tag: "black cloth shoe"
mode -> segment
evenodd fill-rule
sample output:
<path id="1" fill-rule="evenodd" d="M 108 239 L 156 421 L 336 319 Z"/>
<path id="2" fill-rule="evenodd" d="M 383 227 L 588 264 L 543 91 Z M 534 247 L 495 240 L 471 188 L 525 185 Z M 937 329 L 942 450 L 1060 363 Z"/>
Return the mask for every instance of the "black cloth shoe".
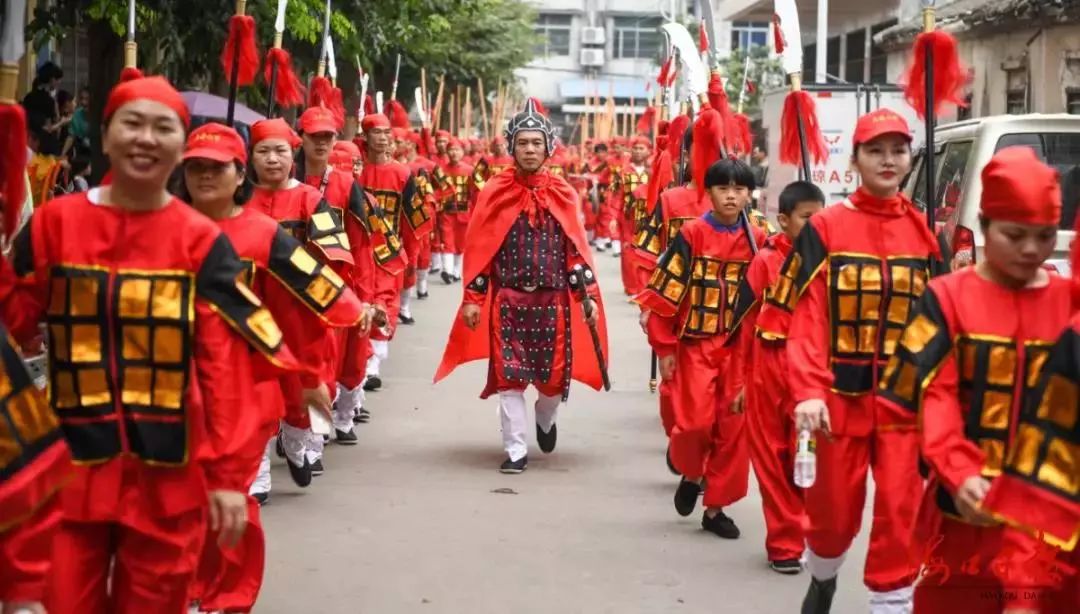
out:
<path id="1" fill-rule="evenodd" d="M 605 250 L 604 244 L 600 242 L 597 242 L 595 246 L 595 250 L 598 252 L 604 252 Z"/>
<path id="2" fill-rule="evenodd" d="M 286 459 L 290 475 L 296 485 L 302 488 L 309 486 L 312 480 L 312 466 L 305 457 L 303 465 L 299 467 L 286 457 Z"/>
<path id="3" fill-rule="evenodd" d="M 339 429 L 335 429 L 335 439 L 337 444 L 350 446 L 358 444 L 358 437 L 355 433 L 354 429 L 351 428 L 347 431 L 343 431 Z"/>
<path id="4" fill-rule="evenodd" d="M 513 461 L 508 458 L 503 462 L 499 469 L 501 473 L 508 474 L 521 474 L 526 470 L 528 461 L 526 455 L 517 461 Z"/>
<path id="5" fill-rule="evenodd" d="M 363 389 L 366 391 L 375 391 L 381 388 L 382 383 L 380 376 L 374 375 L 366 378 L 363 385 Z"/>
<path id="6" fill-rule="evenodd" d="M 453 278 L 452 278 L 455 283 L 459 282 L 463 281 L 462 280 L 461 276 L 458 275 L 454 275 Z"/>
<path id="7" fill-rule="evenodd" d="M 411 325 L 415 324 L 415 317 L 409 317 L 399 313 L 398 318 L 401 324 L 406 325 Z"/>
<path id="8" fill-rule="evenodd" d="M 371 413 L 363 407 L 359 408 L 354 416 L 353 421 L 354 424 L 367 424 L 371 418 Z"/>
<path id="9" fill-rule="evenodd" d="M 429 297 L 429 293 L 427 292 L 423 292 L 417 291 L 417 299 L 421 300 L 425 300 Z"/>
<path id="10" fill-rule="evenodd" d="M 703 515 L 702 522 L 702 528 L 719 536 L 726 539 L 737 539 L 740 535 L 740 531 L 732 519 L 721 510 L 716 515 L 711 518 L 708 517 L 707 513 Z"/>
<path id="11" fill-rule="evenodd" d="M 557 434 L 557 425 L 553 423 L 549 432 L 544 433 L 539 424 L 536 425 L 536 435 L 538 445 L 542 452 L 546 454 L 550 453 L 556 448 Z"/>
<path id="12" fill-rule="evenodd" d="M 674 496 L 674 504 L 676 509 L 680 516 L 689 516 L 694 510 L 699 495 L 702 489 L 698 483 L 682 478 Z"/>
<path id="13" fill-rule="evenodd" d="M 282 436 L 280 432 L 276 438 L 275 448 L 275 452 L 278 458 L 282 459 L 286 458 L 285 452 L 282 440 Z"/>
<path id="14" fill-rule="evenodd" d="M 678 471 L 675 467 L 671 455 L 670 443 L 666 453 L 666 460 L 667 466 L 670 472 L 674 475 L 679 475 Z"/>
<path id="15" fill-rule="evenodd" d="M 320 476 L 325 472 L 321 457 L 311 464 L 311 474 L 314 476 Z"/>
<path id="16" fill-rule="evenodd" d="M 443 270 L 440 275 L 443 282 L 447 285 L 453 284 L 454 277 L 449 273 Z"/>
<path id="17" fill-rule="evenodd" d="M 799 559 L 782 559 L 784 560 L 769 561 L 769 568 L 778 573 L 786 575 L 794 575 L 800 573 L 802 569 L 802 565 Z"/>
<path id="18" fill-rule="evenodd" d="M 816 578 L 811 578 L 811 582 L 802 604 L 801 610 L 801 614 L 830 614 L 832 601 L 836 590 L 836 577 L 823 581 Z"/>
<path id="19" fill-rule="evenodd" d="M 430 267 L 428 274 L 431 275 L 437 275 L 441 273 L 441 268 L 437 267 L 432 267 L 431 269 Z"/>
<path id="20" fill-rule="evenodd" d="M 269 492 L 256 492 L 251 495 L 257 502 L 261 506 L 265 505 L 268 501 L 269 497 Z"/>

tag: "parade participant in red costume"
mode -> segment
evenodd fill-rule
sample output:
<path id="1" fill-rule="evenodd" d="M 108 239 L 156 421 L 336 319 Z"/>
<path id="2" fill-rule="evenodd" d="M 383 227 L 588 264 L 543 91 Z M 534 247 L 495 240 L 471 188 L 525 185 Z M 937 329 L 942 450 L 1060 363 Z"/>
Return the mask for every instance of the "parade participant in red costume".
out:
<path id="1" fill-rule="evenodd" d="M 292 178 L 294 148 L 300 145 L 300 139 L 283 119 L 257 121 L 251 128 L 251 164 L 254 174 L 255 187 L 246 207 L 268 215 L 309 249 L 322 262 L 327 263 L 346 280 L 351 279 L 354 262 L 340 213 L 332 208 L 321 196 L 318 190 Z M 285 398 L 286 412 L 279 435 L 278 449 L 286 458 L 292 478 L 301 488 L 310 485 L 311 476 L 323 473 L 322 457 L 323 437 L 312 432 L 308 407 L 297 400 L 298 395 L 288 394 Z M 301 386 L 298 376 L 286 375 L 284 384 L 298 391 Z M 331 390 L 336 390 L 336 383 L 331 383 Z"/>
<path id="2" fill-rule="evenodd" d="M 329 410 L 330 394 L 326 381 L 333 381 L 334 356 L 326 351 L 334 346 L 326 326 L 368 326 L 371 314 L 334 271 L 314 259 L 294 237 L 281 228 L 275 220 L 253 209 L 243 207 L 251 189 L 244 176 L 248 157 L 243 140 L 234 129 L 211 122 L 190 133 L 183 157 L 183 181 L 180 198 L 217 223 L 244 262 L 251 264 L 245 279 L 281 325 L 285 341 L 310 372 L 301 374 L 302 402 Z M 256 600 L 262 580 L 265 548 L 259 508 L 269 494 L 268 479 L 264 490 L 254 491 L 247 501 L 248 527 L 236 548 L 222 549 L 209 537 L 205 544 L 192 597 L 203 611 L 250 611 Z M 285 407 L 278 374 L 255 372 L 255 404 L 248 410 L 259 414 L 252 430 L 234 435 L 243 441 L 240 449 L 248 492 L 252 492 L 268 441 L 273 437 Z"/>
<path id="3" fill-rule="evenodd" d="M 506 139 L 500 135 L 495 137 L 492 141 L 489 155 L 482 156 L 475 165 L 472 178 L 473 189 L 477 194 L 482 190 L 487 180 L 502 171 L 513 166 L 515 160 L 508 153 Z"/>
<path id="4" fill-rule="evenodd" d="M 17 340 L 35 335 L 40 321 L 47 321 L 50 381 L 49 400 L 58 417 L 76 465 L 72 479 L 59 494 L 64 517 L 55 539 L 46 605 L 51 613 L 184 612 L 208 520 L 219 542 L 230 547 L 242 537 L 246 523 L 244 436 L 258 418 L 253 406 L 250 346 L 275 365 L 297 368 L 272 317 L 238 279 L 245 268 L 217 226 L 167 193 L 165 185 L 180 156 L 190 115 L 179 93 L 162 77 L 130 79 L 113 88 L 105 105 L 103 147 L 112 168 L 112 184 L 45 203 L 15 240 L 12 264 L 0 259 L 0 312 Z"/>
<path id="5" fill-rule="evenodd" d="M 779 277 L 781 265 L 791 251 L 792 243 L 812 216 L 824 207 L 824 194 L 810 182 L 797 181 L 785 187 L 779 196 L 778 221 L 783 232 L 769 237 L 752 261 L 739 287 L 736 298 L 734 333 L 737 337 L 738 364 L 745 365 L 743 392 L 751 457 L 761 495 L 766 527 L 765 545 L 770 567 L 775 571 L 786 574 L 800 573 L 804 545 L 803 524 L 805 515 L 801 492 L 792 484 L 795 437 L 791 415 L 794 407 L 788 387 L 788 368 L 784 340 L 771 338 L 755 329 L 764 293 Z"/>
<path id="6" fill-rule="evenodd" d="M 608 146 L 604 143 L 597 143 L 594 148 L 592 158 L 586 163 L 585 174 L 589 175 L 595 188 L 595 199 L 593 206 L 596 213 L 594 245 L 597 251 L 601 252 L 612 247 L 613 235 L 611 225 L 614 219 L 607 205 L 608 192 L 612 181 L 612 174 L 611 161 L 609 157 Z"/>
<path id="7" fill-rule="evenodd" d="M 414 177 L 407 166 L 392 159 L 391 123 L 383 114 L 369 114 L 364 117 L 362 125 L 368 158 L 361 175 L 362 186 L 374 197 L 390 225 L 390 229 L 400 237 L 410 270 L 398 275 L 398 302 L 390 306 L 386 325 L 371 331 L 372 354 L 367 363 L 367 375 L 364 385 L 364 390 L 377 390 L 382 384 L 380 370 L 381 363 L 389 357 L 389 342 L 393 337 L 400 315 L 405 315 L 404 321 L 412 321 L 409 305 L 411 287 L 415 284 L 415 266 L 421 238 L 429 235 L 434 222 L 432 212 L 425 208 L 423 195 L 419 191 Z"/>
<path id="8" fill-rule="evenodd" d="M 350 174 L 357 178 L 362 170 L 363 166 L 363 156 L 361 151 L 357 145 L 350 141 L 343 141 L 339 140 L 334 142 L 333 148 L 328 160 L 329 164 L 339 171 Z"/>
<path id="9" fill-rule="evenodd" d="M 438 164 L 444 164 L 448 162 L 447 148 L 451 139 L 451 135 L 449 131 L 443 130 L 437 130 L 435 136 L 436 151 L 433 160 Z"/>
<path id="10" fill-rule="evenodd" d="M 634 296 L 643 290 L 635 264 L 636 260 L 630 249 L 639 225 L 646 215 L 645 199 L 634 193 L 648 182 L 649 174 L 648 160 L 651 145 L 647 137 L 634 137 L 629 161 L 614 174 L 609 196 L 610 206 L 616 213 L 615 218 L 618 228 L 615 253 L 620 256 L 623 287 L 627 295 Z M 621 246 L 627 246 L 625 252 Z"/>
<path id="11" fill-rule="evenodd" d="M 883 109 L 862 116 L 855 127 L 853 165 L 863 184 L 850 198 L 814 216 L 798 237 L 765 303 L 778 309 L 763 309 L 757 324 L 763 334 L 786 339 L 791 388 L 798 427 L 826 434 L 817 438 L 817 480 L 806 492 L 808 568 L 813 577 L 802 611 L 813 614 L 829 611 L 840 565 L 862 522 L 868 470 L 872 468 L 875 482 L 874 517 L 863 581 L 870 589 L 871 613 L 909 605 L 918 564 L 910 550 L 910 532 L 922 486 L 916 465 L 918 441 L 913 421 L 899 422 L 881 410 L 876 392 L 879 376 L 896 345 L 912 307 L 921 294 L 930 273 L 930 262 L 940 260 L 937 244 L 922 215 L 898 188 L 911 166 L 910 131 L 905 120 L 891 110 Z"/>
<path id="12" fill-rule="evenodd" d="M 439 185 L 438 197 L 441 204 L 440 231 L 444 250 L 441 276 L 446 285 L 462 280 L 462 271 L 466 229 L 469 223 L 469 214 L 471 203 L 469 184 L 473 179 L 473 167 L 463 162 L 464 146 L 458 139 L 451 139 L 448 146 L 449 163 L 440 166 L 436 172 L 436 177 Z"/>
<path id="13" fill-rule="evenodd" d="M 1016 429 L 1019 412 L 1038 382 L 1032 375 L 1047 361 L 1053 343 L 1072 313 L 1070 280 L 1049 273 L 1041 266 L 1054 250 L 1061 211 L 1061 196 L 1057 172 L 1038 160 L 1030 147 L 1013 147 L 998 151 L 981 171 L 980 224 L 987 243 L 978 263 L 931 281 L 884 372 L 881 385 L 885 402 L 899 414 L 898 421 L 918 419 L 921 455 L 931 470 L 921 509 L 915 539 L 926 550 L 925 570 L 915 590 L 914 610 L 921 614 L 965 612 L 996 614 L 1004 609 L 1025 607 L 1038 612 L 1052 582 L 1047 574 L 1018 562 L 1038 558 L 1038 549 L 1047 550 L 1051 561 L 1055 555 L 1050 546 L 1018 531 L 1007 531 L 981 507 L 993 479 L 1002 473 L 1006 451 L 1018 437 L 1018 448 L 1034 468 L 1039 441 Z M 1023 557 L 1003 565 L 992 564 L 1004 548 Z M 986 594 L 1004 595 L 1003 600 L 987 599 Z"/>
<path id="14" fill-rule="evenodd" d="M 730 300 L 753 252 L 739 215 L 748 202 L 754 186 L 752 171 L 738 160 L 721 160 L 710 166 L 703 181 L 713 207 L 709 213 L 685 223 L 661 257 L 647 287 L 635 300 L 651 312 L 646 325 L 651 345 L 655 348 L 664 380 L 670 381 L 675 422 L 670 437 L 670 460 L 683 477 L 675 494 L 675 505 L 680 516 L 691 514 L 704 485 L 706 510 L 702 520 L 702 528 L 728 539 L 739 537 L 739 529 L 722 509 L 746 495 L 749 473 L 749 461 L 741 411 L 725 394 L 723 379 L 729 361 L 724 342 L 733 318 Z M 759 245 L 766 237 L 756 231 L 753 239 Z"/>
<path id="15" fill-rule="evenodd" d="M 0 466 L 0 604 L 4 604 L 4 612 L 44 612 L 40 607 L 50 573 L 52 544 L 62 516 L 58 492 L 69 477 L 70 455 L 56 416 L 35 384 L 7 330 L 0 324 L 0 426 L 0 448 L 6 451 Z"/>
<path id="16" fill-rule="evenodd" d="M 554 129 L 550 121 L 536 110 L 536 103 L 530 98 L 525 109 L 510 121 L 505 134 L 512 146 L 516 170 L 493 176 L 479 197 L 466 241 L 464 298 L 434 381 L 438 382 L 463 362 L 489 358 L 488 380 L 480 398 L 499 394 L 504 446 L 508 457 L 499 469 L 505 473 L 521 473 L 527 466 L 525 387 L 532 384 L 540 393 L 536 405 L 537 441 L 543 453 L 554 451 L 557 435 L 555 422 L 558 404 L 567 397 L 572 378 L 599 390 L 606 357 L 606 331 L 603 307 L 593 271 L 585 233 L 577 215 L 575 193 L 562 178 L 554 177 L 542 167 L 554 149 Z M 589 325 L 594 327 L 597 343 L 591 345 Z"/>
<path id="17" fill-rule="evenodd" d="M 417 188 L 423 198 L 425 207 L 432 218 L 437 208 L 433 173 L 436 167 L 435 162 L 419 154 L 418 149 L 421 142 L 421 135 L 411 131 L 407 137 L 405 145 L 403 162 L 407 165 L 415 177 Z M 434 230 L 424 234 L 420 239 L 415 265 L 416 275 L 416 298 L 422 300 L 428 299 L 428 276 L 432 268 L 433 256 L 433 244 Z M 441 252 L 439 256 L 441 262 Z"/>
<path id="18" fill-rule="evenodd" d="M 331 112 L 322 107 L 311 107 L 300 116 L 299 125 L 302 132 L 302 148 L 296 171 L 304 177 L 305 183 L 316 188 L 327 203 L 342 218 L 349 240 L 354 262 L 359 264 L 352 276 L 352 287 L 362 298 L 375 306 L 378 324 L 385 322 L 388 306 L 395 302 L 397 277 L 404 269 L 405 264 L 400 241 L 370 194 L 366 193 L 353 173 L 340 171 L 329 165 L 328 144 L 335 142 L 336 124 Z M 371 413 L 363 407 L 364 397 L 362 386 L 365 378 L 367 361 L 372 353 L 367 331 L 354 328 L 338 334 L 337 389 L 333 420 L 335 442 L 345 445 L 358 444 L 352 421 L 367 422 Z"/>

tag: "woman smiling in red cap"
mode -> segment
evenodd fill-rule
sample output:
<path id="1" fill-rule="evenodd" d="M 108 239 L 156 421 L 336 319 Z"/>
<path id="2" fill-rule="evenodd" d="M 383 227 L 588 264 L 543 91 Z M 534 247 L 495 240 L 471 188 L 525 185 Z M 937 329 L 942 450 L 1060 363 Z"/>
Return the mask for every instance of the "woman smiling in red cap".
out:
<path id="1" fill-rule="evenodd" d="M 237 279 L 244 267 L 218 226 L 171 196 L 165 186 L 180 157 L 190 116 L 180 96 L 164 78 L 138 78 L 118 85 L 109 96 L 104 115 L 103 147 L 112 165 L 113 184 L 44 204 L 15 241 L 13 264 L 0 260 L 0 272 L 14 289 L 0 296 L 0 307 L 16 338 L 32 337 L 42 319 L 49 325 L 50 403 L 59 417 L 76 466 L 73 478 L 60 495 L 64 518 L 54 544 L 52 578 L 45 604 L 52 613 L 179 612 L 184 609 L 208 522 L 226 547 L 238 542 L 246 525 L 246 473 L 242 458 L 241 418 L 252 405 L 249 344 L 277 365 L 296 366 L 270 314 Z"/>
<path id="2" fill-rule="evenodd" d="M 916 464 L 918 440 L 913 416 L 902 421 L 881 410 L 876 391 L 880 376 L 930 275 L 930 259 L 941 259 L 924 217 L 898 188 L 911 166 L 910 131 L 905 120 L 891 110 L 882 109 L 860 117 L 855 130 L 852 164 L 863 185 L 846 200 L 813 216 L 797 238 L 760 315 L 757 327 L 777 339 L 786 339 L 797 428 L 824 434 L 817 438 L 817 481 L 804 492 L 809 525 L 806 532 L 808 567 L 813 577 L 803 607 L 804 614 L 829 612 L 840 564 L 861 526 L 868 472 L 872 467 L 875 484 L 874 517 L 863 580 L 870 590 L 871 613 L 909 604 L 918 563 L 909 548 L 910 531 L 922 485 Z"/>
<path id="3" fill-rule="evenodd" d="M 926 569 L 915 591 L 915 611 L 923 614 L 964 612 L 993 614 L 1016 607 L 1039 611 L 1041 592 L 1051 585 L 1046 573 L 1025 561 L 1053 560 L 1055 555 L 1049 546 L 1019 532 L 1008 531 L 982 508 L 992 480 L 1003 472 L 1006 448 L 1015 445 L 1020 457 L 1011 462 L 1035 468 L 1040 444 L 1027 429 L 1016 430 L 1016 422 L 1026 398 L 1032 395 L 1038 378 L 1032 377 L 1047 360 L 1052 344 L 1071 316 L 1071 280 L 1051 274 L 1041 267 L 1054 249 L 1062 204 L 1057 172 L 1038 160 L 1030 147 L 1011 147 L 998 152 L 982 170 L 980 224 L 987 243 L 979 263 L 930 282 L 883 376 L 883 391 L 888 404 L 909 417 L 919 416 L 921 454 L 931 470 L 922 504 L 915 539 L 924 552 Z M 1046 458 L 1047 467 L 1074 472 L 1076 467 L 1056 465 L 1053 457 Z M 1055 408 L 1048 419 L 1063 422 L 1062 415 Z M 1001 550 L 1009 551 L 1010 560 L 999 561 Z M 1001 600 L 985 598 L 986 594 L 1003 595 Z"/>

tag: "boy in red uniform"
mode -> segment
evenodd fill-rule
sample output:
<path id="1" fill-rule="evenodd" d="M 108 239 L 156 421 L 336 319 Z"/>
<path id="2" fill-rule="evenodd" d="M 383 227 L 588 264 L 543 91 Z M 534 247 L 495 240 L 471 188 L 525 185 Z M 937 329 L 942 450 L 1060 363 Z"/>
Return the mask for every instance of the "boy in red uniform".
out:
<path id="1" fill-rule="evenodd" d="M 513 157 L 508 154 L 506 140 L 502 135 L 495 137 L 492 141 L 489 155 L 481 157 L 475 166 L 472 179 L 474 192 L 478 194 L 483 188 L 487 180 L 502 171 L 513 166 L 514 162 Z"/>
<path id="2" fill-rule="evenodd" d="M 1025 459 L 1013 467 L 1035 466 L 1041 441 L 1030 429 L 1017 429 L 1017 416 L 1038 382 L 1037 372 L 1048 359 L 1054 341 L 1072 313 L 1070 280 L 1049 273 L 1041 266 L 1054 250 L 1061 211 L 1061 196 L 1057 172 L 1038 160 L 1029 147 L 1010 147 L 997 152 L 981 171 L 980 224 L 986 243 L 979 263 L 931 281 L 882 376 L 881 389 L 887 405 L 912 422 L 918 417 L 921 455 L 931 470 L 916 529 L 916 542 L 925 550 L 924 571 L 915 590 L 914 610 L 921 614 L 996 614 L 1007 608 L 1040 610 L 1052 584 L 1048 574 L 1023 562 L 1056 557 L 1051 547 L 1024 533 L 1004 529 L 981 507 L 992 482 L 1003 471 L 1006 448 L 1014 447 Z M 1072 402 L 1038 408 L 1048 420 L 1062 422 L 1075 408 L 1075 395 Z M 1012 558 L 1001 565 L 994 562 L 1004 548 Z M 1047 467 L 1064 466 L 1050 453 Z M 1075 484 L 1077 466 L 1066 466 Z M 1074 429 L 1076 415 L 1063 428 Z M 1000 601 L 986 595 L 1003 595 Z"/>
<path id="3" fill-rule="evenodd" d="M 750 168 L 738 160 L 719 160 L 707 169 L 704 186 L 712 203 L 712 211 L 683 225 L 660 259 L 646 290 L 635 300 L 651 312 L 646 325 L 651 345 L 656 349 L 664 379 L 671 381 L 675 423 L 670 438 L 670 459 L 683 477 L 674 496 L 675 508 L 682 517 L 692 513 L 703 486 L 705 490 L 702 528 L 728 539 L 738 538 L 740 531 L 722 509 L 745 496 L 749 477 L 749 459 L 743 427 L 744 416 L 725 394 L 724 378 L 730 352 L 723 346 L 733 318 L 730 300 L 754 252 L 750 240 L 760 245 L 766 237 L 756 229 L 752 238 L 747 236 L 748 227 L 741 222 L 741 212 L 749 202 L 754 183 Z"/>
<path id="4" fill-rule="evenodd" d="M 435 212 L 437 208 L 435 193 L 433 173 L 437 165 L 430 159 L 418 154 L 418 149 L 422 136 L 414 132 L 409 132 L 404 147 L 404 162 L 414 175 L 418 192 L 422 195 L 425 207 L 430 218 L 435 219 Z M 416 286 L 416 298 L 421 300 L 428 299 L 428 276 L 431 270 L 435 254 L 433 254 L 434 228 L 421 236 L 415 264 Z M 441 263 L 441 251 L 438 257 Z"/>
<path id="5" fill-rule="evenodd" d="M 441 204 L 440 233 L 443 239 L 444 257 L 441 276 L 445 284 L 450 284 L 461 280 L 464 248 L 465 248 L 465 232 L 468 225 L 471 199 L 469 186 L 473 175 L 473 167 L 463 162 L 464 146 L 458 139 L 452 139 L 448 146 L 449 163 L 439 167 L 436 174 L 439 184 L 439 196 Z"/>
<path id="6" fill-rule="evenodd" d="M 622 278 L 625 294 L 632 296 L 638 294 L 641 290 L 634 257 L 630 249 L 640 221 L 645 217 L 645 199 L 634 193 L 642 186 L 648 182 L 649 176 L 648 158 L 651 145 L 646 137 L 634 137 L 629 161 L 613 174 L 613 180 L 610 190 L 610 206 L 615 213 L 615 219 L 618 226 L 616 256 L 620 257 Z"/>
<path id="7" fill-rule="evenodd" d="M 863 580 L 870 590 L 870 612 L 889 612 L 896 607 L 909 607 L 918 564 L 910 548 L 910 532 L 922 486 L 916 464 L 918 443 L 913 421 L 898 422 L 880 408 L 876 392 L 878 380 L 929 277 L 931 260 L 940 261 L 938 246 L 923 216 L 898 188 L 911 166 L 910 131 L 905 120 L 891 110 L 883 109 L 861 116 L 855 129 L 853 164 L 863 183 L 848 199 L 813 216 L 798 237 L 765 303 L 779 309 L 766 309 L 759 315 L 758 328 L 766 335 L 786 339 L 790 386 L 798 427 L 832 435 L 817 438 L 817 480 L 806 492 L 808 568 L 813 577 L 803 605 L 803 613 L 818 614 L 829 611 L 840 565 L 862 522 L 868 470 L 873 469 L 875 482 L 874 519 Z"/>
<path id="8" fill-rule="evenodd" d="M 606 203 L 612 179 L 608 147 L 605 143 L 597 143 L 594 148 L 592 157 L 585 166 L 584 170 L 585 174 L 589 175 L 595 188 L 595 199 L 592 204 L 595 214 L 595 220 L 594 243 L 596 251 L 600 252 L 612 247 L 612 238 L 611 223 L 613 219 Z"/>
<path id="9" fill-rule="evenodd" d="M 751 458 L 761 495 L 766 527 L 765 544 L 770 567 L 779 573 L 794 574 L 800 571 L 804 545 L 803 524 L 805 516 L 801 493 L 792 483 L 794 454 L 793 405 L 788 387 L 788 368 L 783 339 L 775 339 L 755 329 L 763 295 L 779 277 L 781 265 L 791 251 L 792 243 L 812 216 L 824 207 L 824 194 L 810 182 L 797 181 L 785 187 L 779 196 L 778 221 L 783 233 L 770 236 L 752 261 L 739 287 L 735 303 L 735 325 L 739 355 L 736 363 L 746 366 L 743 391 Z"/>

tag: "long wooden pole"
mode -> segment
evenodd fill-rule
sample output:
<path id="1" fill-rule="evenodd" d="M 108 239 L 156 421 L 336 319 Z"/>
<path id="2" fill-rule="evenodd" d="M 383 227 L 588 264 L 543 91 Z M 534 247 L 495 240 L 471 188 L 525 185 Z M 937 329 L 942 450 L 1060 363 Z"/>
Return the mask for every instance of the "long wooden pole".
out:
<path id="1" fill-rule="evenodd" d="M 444 93 L 445 75 L 441 75 L 439 78 L 433 118 L 435 131 L 439 130 L 441 126 L 443 105 L 444 101 Z"/>
<path id="2" fill-rule="evenodd" d="M 421 89 L 421 96 L 424 105 L 428 113 L 431 113 L 430 102 L 428 96 L 427 86 L 426 69 L 421 66 L 421 81 L 420 85 Z M 432 118 L 428 117 L 422 124 L 430 124 Z"/>
<path id="3" fill-rule="evenodd" d="M 465 97 L 463 109 L 463 113 L 465 136 L 467 138 L 472 138 L 473 134 L 472 118 L 471 87 L 465 87 Z"/>
<path id="4" fill-rule="evenodd" d="M 450 112 L 449 125 L 450 131 L 453 136 L 457 138 L 457 117 L 456 98 L 454 93 L 451 93 L 449 97 L 449 114 Z"/>
<path id="5" fill-rule="evenodd" d="M 478 77 L 477 83 L 478 91 L 478 100 L 482 116 L 482 122 L 483 136 L 485 140 L 490 139 L 490 134 L 493 130 L 489 124 L 489 119 L 487 109 L 486 97 L 482 79 Z"/>

